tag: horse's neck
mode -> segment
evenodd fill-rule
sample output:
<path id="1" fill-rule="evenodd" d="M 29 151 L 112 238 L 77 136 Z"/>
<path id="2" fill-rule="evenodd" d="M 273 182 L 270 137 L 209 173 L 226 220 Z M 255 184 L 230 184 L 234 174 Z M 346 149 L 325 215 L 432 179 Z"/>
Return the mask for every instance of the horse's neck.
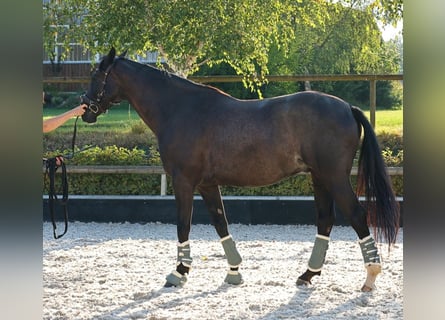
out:
<path id="1" fill-rule="evenodd" d="M 125 65 L 125 69 L 119 74 L 119 78 L 125 97 L 143 120 L 158 137 L 166 117 L 173 110 L 167 110 L 173 105 L 167 102 L 175 96 L 171 94 L 176 90 L 174 83 L 166 79 L 167 75 L 163 75 L 162 72 L 151 68 L 144 68 L 139 65 L 131 63 Z"/>

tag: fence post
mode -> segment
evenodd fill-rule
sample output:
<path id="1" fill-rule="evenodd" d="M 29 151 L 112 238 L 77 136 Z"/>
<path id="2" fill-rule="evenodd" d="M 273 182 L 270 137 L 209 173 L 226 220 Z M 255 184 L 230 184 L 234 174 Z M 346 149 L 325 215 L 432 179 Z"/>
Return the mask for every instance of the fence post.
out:
<path id="1" fill-rule="evenodd" d="M 161 174 L 161 196 L 165 196 L 166 194 L 167 187 L 167 183 L 166 174 L 164 173 L 165 174 Z"/>
<path id="2" fill-rule="evenodd" d="M 370 121 L 373 128 L 375 128 L 375 123 L 376 103 L 376 80 L 370 80 Z"/>

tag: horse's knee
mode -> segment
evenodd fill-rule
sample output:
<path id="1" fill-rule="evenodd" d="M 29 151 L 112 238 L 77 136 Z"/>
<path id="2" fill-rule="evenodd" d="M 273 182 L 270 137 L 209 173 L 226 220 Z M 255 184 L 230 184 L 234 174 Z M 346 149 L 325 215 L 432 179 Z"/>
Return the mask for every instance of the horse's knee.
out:
<path id="1" fill-rule="evenodd" d="M 211 210 L 210 213 L 211 218 L 211 222 L 220 238 L 223 238 L 229 235 L 228 227 L 228 223 L 223 209 L 218 209 L 216 210 Z"/>
<path id="2" fill-rule="evenodd" d="M 225 219 L 223 220 L 212 220 L 212 224 L 214 227 L 219 237 L 222 238 L 229 236 L 228 225 Z"/>

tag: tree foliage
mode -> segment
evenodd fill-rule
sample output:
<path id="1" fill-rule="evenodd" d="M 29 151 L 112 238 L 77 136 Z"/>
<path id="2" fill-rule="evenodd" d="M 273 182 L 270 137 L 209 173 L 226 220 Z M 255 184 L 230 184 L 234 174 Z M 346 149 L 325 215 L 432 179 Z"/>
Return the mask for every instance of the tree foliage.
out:
<path id="1" fill-rule="evenodd" d="M 277 48 L 272 48 L 269 63 L 269 69 L 272 74 L 349 74 L 372 73 L 396 73 L 401 72 L 401 47 L 400 38 L 384 42 L 375 17 L 375 9 L 371 6 L 364 8 L 357 5 L 357 1 L 353 2 L 325 2 L 321 5 L 309 0 L 301 3 L 306 6 L 312 23 L 298 20 L 294 27 L 295 40 L 290 44 L 287 52 Z M 264 96 L 268 97 L 308 89 L 318 90 L 337 95 L 351 102 L 363 106 L 369 106 L 369 83 L 365 81 L 361 82 L 351 83 L 341 81 L 339 82 L 289 83 L 271 83 L 263 86 L 262 91 Z M 378 94 L 377 101 L 387 108 L 399 108 L 401 104 L 401 95 L 390 92 L 395 83 L 379 81 L 377 85 Z"/>
<path id="2" fill-rule="evenodd" d="M 272 42 L 285 47 L 293 37 L 289 15 L 292 11 L 289 0 L 243 0 L 233 1 L 217 0 L 213 1 L 201 0 L 160 0 L 156 1 L 134 0 L 117 0 L 113 1 L 101 0 L 66 0 L 59 3 L 49 3 L 45 11 L 45 41 L 48 50 L 53 45 L 56 34 L 61 32 L 61 28 L 51 28 L 50 25 L 74 25 L 73 20 L 81 23 L 62 31 L 70 36 L 58 41 L 77 42 L 94 52 L 105 53 L 113 46 L 120 50 L 127 50 L 133 54 L 143 54 L 148 50 L 159 52 L 172 71 L 182 76 L 186 76 L 197 70 L 203 64 L 216 64 L 224 61 L 228 63 L 240 74 L 261 76 L 267 73 L 268 52 Z"/>
<path id="3" fill-rule="evenodd" d="M 311 1 L 303 0 L 150 0 L 54 0 L 44 4 L 44 45 L 47 52 L 52 52 L 56 42 L 63 43 L 67 51 L 70 43 L 77 42 L 95 54 L 105 54 L 112 45 L 119 51 L 129 50 L 130 55 L 144 54 L 148 51 L 157 51 L 172 71 L 185 77 L 196 71 L 203 65 L 227 64 L 247 79 L 253 77 L 260 83 L 269 72 L 270 59 L 278 51 L 295 55 L 295 65 L 290 65 L 279 73 L 318 73 L 349 72 L 352 64 L 357 71 L 372 69 L 380 53 L 375 51 L 379 32 L 375 23 L 376 17 L 385 23 L 396 23 L 402 16 L 402 0 L 344 0 L 340 1 L 324 0 Z M 310 61 L 323 61 L 318 66 Z"/>

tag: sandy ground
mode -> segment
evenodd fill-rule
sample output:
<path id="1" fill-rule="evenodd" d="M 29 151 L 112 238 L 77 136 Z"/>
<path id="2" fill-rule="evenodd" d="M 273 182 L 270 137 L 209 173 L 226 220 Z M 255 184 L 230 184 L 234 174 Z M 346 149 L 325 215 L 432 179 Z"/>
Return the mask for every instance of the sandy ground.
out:
<path id="1" fill-rule="evenodd" d="M 68 233 L 59 240 L 53 239 L 51 223 L 43 223 L 43 309 L 44 319 L 278 319 L 403 319 L 403 230 L 399 232 L 398 242 L 388 254 L 387 245 L 380 246 L 383 262 L 383 270 L 376 282 L 377 291 L 363 294 L 360 290 L 366 275 L 356 235 L 351 227 L 335 227 L 331 235 L 331 240 L 322 275 L 313 279 L 313 285 L 306 287 L 297 287 L 294 282 L 306 269 L 316 232 L 315 226 L 241 225 L 230 225 L 230 231 L 243 258 L 241 267 L 244 283 L 238 287 L 223 283 L 227 268 L 224 253 L 215 231 L 211 225 L 193 225 L 190 239 L 193 260 L 193 268 L 184 288 L 164 288 L 165 278 L 175 267 L 176 255 L 176 226 L 164 224 L 116 224 L 82 223 L 76 222 L 69 225 Z M 57 231 L 63 230 L 62 224 Z"/>

